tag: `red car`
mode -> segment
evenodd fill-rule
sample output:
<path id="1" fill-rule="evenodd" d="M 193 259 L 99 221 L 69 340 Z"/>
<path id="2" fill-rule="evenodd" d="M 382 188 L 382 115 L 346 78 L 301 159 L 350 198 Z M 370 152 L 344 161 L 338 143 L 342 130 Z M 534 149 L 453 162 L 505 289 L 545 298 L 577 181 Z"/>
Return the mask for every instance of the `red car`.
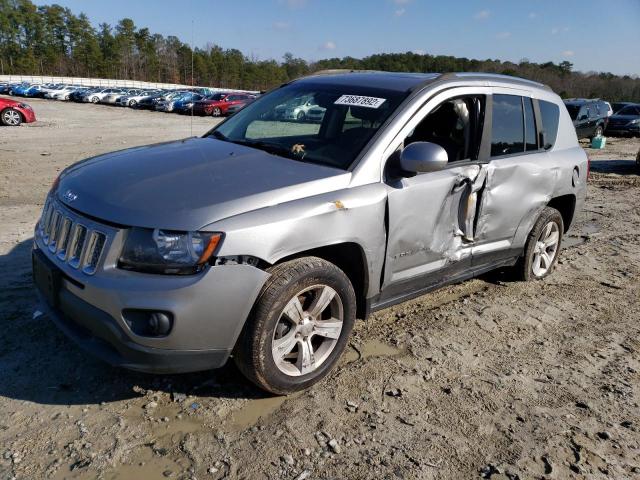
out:
<path id="1" fill-rule="evenodd" d="M 17 126 L 24 122 L 27 123 L 35 122 L 36 120 L 35 114 L 31 106 L 25 103 L 19 102 L 5 98 L 0 98 L 0 124 L 7 126 Z"/>
<path id="2" fill-rule="evenodd" d="M 236 93 L 216 93 L 204 99 L 194 103 L 193 110 L 195 114 L 218 116 L 227 115 L 229 106 L 246 103 L 254 99 L 253 95 Z"/>

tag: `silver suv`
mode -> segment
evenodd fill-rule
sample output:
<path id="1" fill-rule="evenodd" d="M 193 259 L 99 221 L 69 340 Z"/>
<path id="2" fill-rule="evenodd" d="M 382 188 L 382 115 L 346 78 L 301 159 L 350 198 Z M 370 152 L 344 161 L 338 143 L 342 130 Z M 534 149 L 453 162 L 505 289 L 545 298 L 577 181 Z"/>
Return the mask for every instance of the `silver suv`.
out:
<path id="1" fill-rule="evenodd" d="M 287 84 L 259 98 L 202 137 L 125 150 L 88 159 L 65 169 L 53 185 L 35 232 L 33 267 L 36 286 L 55 323 L 81 346 L 112 364 L 146 372 L 182 372 L 220 368 L 231 355 L 243 373 L 263 389 L 282 395 L 310 386 L 329 372 L 343 352 L 356 318 L 423 294 L 441 286 L 467 279 L 496 268 L 511 267 L 521 280 L 541 280 L 554 269 L 562 239 L 585 200 L 588 163 L 562 100 L 546 86 L 517 78 L 480 74 L 421 74 L 356 72 L 307 77 Z M 325 111 L 320 123 L 278 118 L 275 109 L 304 95 Z"/>

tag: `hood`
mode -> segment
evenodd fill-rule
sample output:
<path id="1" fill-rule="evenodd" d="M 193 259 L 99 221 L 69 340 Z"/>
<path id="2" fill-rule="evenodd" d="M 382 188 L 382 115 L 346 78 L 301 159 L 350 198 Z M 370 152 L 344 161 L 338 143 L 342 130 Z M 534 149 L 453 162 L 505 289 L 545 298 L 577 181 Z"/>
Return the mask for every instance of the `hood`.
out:
<path id="1" fill-rule="evenodd" d="M 270 154 L 263 151 L 210 138 L 192 138 L 174 142 L 134 148 L 99 156 L 77 163 L 63 172 L 57 191 L 58 199 L 77 211 L 103 220 L 121 225 L 180 230 L 196 230 L 221 219 L 284 202 L 341 189 L 347 187 L 351 174 L 340 169 L 300 162 Z"/>

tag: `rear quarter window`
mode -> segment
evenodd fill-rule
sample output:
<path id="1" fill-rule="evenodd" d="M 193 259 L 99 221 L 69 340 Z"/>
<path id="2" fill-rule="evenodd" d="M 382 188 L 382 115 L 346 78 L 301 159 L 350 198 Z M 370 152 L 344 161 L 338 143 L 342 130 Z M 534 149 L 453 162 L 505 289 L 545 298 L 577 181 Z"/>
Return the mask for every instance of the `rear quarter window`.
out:
<path id="1" fill-rule="evenodd" d="M 555 103 L 539 100 L 539 105 L 542 122 L 541 131 L 544 132 L 544 149 L 551 149 L 555 144 L 557 137 L 559 118 L 559 107 Z"/>

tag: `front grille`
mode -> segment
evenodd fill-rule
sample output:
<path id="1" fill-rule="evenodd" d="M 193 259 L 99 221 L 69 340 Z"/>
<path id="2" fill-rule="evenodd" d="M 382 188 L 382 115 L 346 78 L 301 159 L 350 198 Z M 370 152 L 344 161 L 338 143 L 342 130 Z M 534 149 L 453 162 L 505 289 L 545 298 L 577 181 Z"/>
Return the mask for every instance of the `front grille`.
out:
<path id="1" fill-rule="evenodd" d="M 43 243 L 58 260 L 64 262 L 88 275 L 95 273 L 99 262 L 104 252 L 107 241 L 107 234 L 99 229 L 91 222 L 59 206 L 53 200 L 48 200 L 43 211 L 38 227 L 38 233 L 41 237 Z"/>

